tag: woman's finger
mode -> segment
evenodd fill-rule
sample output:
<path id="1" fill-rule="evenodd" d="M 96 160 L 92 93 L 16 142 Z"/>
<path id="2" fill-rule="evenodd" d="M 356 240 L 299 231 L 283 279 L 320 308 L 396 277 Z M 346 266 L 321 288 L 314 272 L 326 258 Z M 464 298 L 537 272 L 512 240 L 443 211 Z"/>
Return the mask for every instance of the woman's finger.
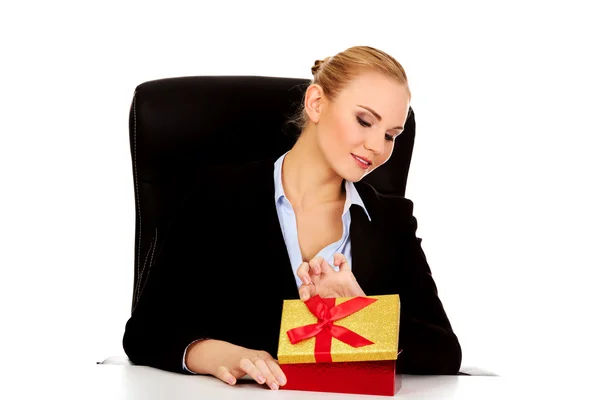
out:
<path id="1" fill-rule="evenodd" d="M 251 360 L 247 358 L 242 358 L 240 361 L 240 368 L 248 375 L 255 380 L 258 384 L 263 384 L 267 381 L 259 370 Z"/>
<path id="2" fill-rule="evenodd" d="M 269 358 L 265 360 L 265 361 L 272 373 L 276 378 L 280 386 L 283 386 L 288 382 L 284 373 L 281 369 L 277 361 L 272 358 Z"/>
<path id="3" fill-rule="evenodd" d="M 334 266 L 338 267 L 340 272 L 341 271 L 350 270 L 350 268 L 346 258 L 343 254 L 337 252 L 334 256 Z"/>
<path id="4" fill-rule="evenodd" d="M 235 377 L 233 376 L 229 370 L 225 366 L 221 366 L 220 368 L 219 366 L 217 373 L 217 377 L 222 380 L 222 381 L 231 385 L 235 385 L 236 381 Z"/>
<path id="5" fill-rule="evenodd" d="M 319 275 L 322 273 L 328 273 L 327 269 L 332 269 L 322 256 L 317 256 L 310 260 L 309 262 L 310 272 L 315 275 Z"/>
<path id="6" fill-rule="evenodd" d="M 271 370 L 263 359 L 259 357 L 254 363 L 256 367 L 260 372 L 263 377 L 265 377 L 267 385 L 273 390 L 278 390 L 280 385 L 273 374 Z"/>
<path id="7" fill-rule="evenodd" d="M 304 284 L 299 288 L 299 294 L 301 301 L 305 301 L 316 295 L 316 287 L 313 283 L 308 285 Z"/>
<path id="8" fill-rule="evenodd" d="M 309 265 L 307 262 L 303 262 L 299 267 L 297 271 L 297 275 L 304 284 L 309 285 L 311 282 L 310 273 L 309 275 L 310 269 Z"/>

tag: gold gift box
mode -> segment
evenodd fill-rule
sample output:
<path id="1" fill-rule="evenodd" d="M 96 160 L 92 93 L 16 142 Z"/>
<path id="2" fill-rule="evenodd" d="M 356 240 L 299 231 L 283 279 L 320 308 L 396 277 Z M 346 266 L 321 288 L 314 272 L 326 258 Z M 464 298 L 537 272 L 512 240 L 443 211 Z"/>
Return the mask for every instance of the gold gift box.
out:
<path id="1" fill-rule="evenodd" d="M 398 295 L 384 295 L 380 296 L 364 296 L 376 301 L 350 315 L 334 322 L 334 325 L 340 325 L 373 342 L 373 344 L 361 347 L 355 348 L 335 338 L 331 338 L 331 358 L 333 362 L 375 361 L 396 360 L 398 355 L 398 348 L 400 308 L 400 300 Z M 318 319 L 307 307 L 302 300 L 284 300 L 278 352 L 278 360 L 280 364 L 290 364 L 315 363 L 315 337 L 304 340 L 296 344 L 292 344 L 287 334 L 288 330 L 317 323 Z M 334 300 L 336 306 L 352 298 L 338 298 Z"/>

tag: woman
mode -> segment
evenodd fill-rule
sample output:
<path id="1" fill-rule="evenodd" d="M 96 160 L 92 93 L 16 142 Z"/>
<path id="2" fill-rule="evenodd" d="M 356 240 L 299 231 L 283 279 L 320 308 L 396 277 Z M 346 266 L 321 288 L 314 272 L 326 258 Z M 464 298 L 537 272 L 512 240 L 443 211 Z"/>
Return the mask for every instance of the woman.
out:
<path id="1" fill-rule="evenodd" d="M 211 374 L 232 385 L 245 374 L 276 390 L 287 381 L 277 363 L 276 358 L 283 299 L 307 299 L 317 294 L 323 297 L 399 294 L 402 304 L 399 345 L 402 350 L 400 372 L 418 374 L 457 374 L 461 361 L 461 348 L 446 315 L 416 234 L 417 224 L 412 214 L 412 202 L 402 197 L 381 195 L 360 179 L 390 159 L 395 138 L 402 133 L 409 109 L 410 93 L 403 67 L 390 56 L 376 49 L 359 45 L 313 65 L 314 81 L 306 90 L 303 106 L 297 119 L 302 131 L 292 150 L 278 158 L 236 167 L 223 168 L 199 179 L 196 188 L 171 224 L 137 305 L 126 327 L 123 345 L 132 362 L 176 372 Z"/>

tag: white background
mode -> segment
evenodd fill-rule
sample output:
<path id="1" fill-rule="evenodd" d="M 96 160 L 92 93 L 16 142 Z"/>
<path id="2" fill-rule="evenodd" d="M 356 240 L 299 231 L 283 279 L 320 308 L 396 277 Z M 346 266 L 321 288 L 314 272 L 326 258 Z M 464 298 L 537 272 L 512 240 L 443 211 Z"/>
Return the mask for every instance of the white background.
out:
<path id="1" fill-rule="evenodd" d="M 417 136 L 407 194 L 414 202 L 422 242 L 447 311 L 463 347 L 464 366 L 478 366 L 505 376 L 591 372 L 596 366 L 599 348 L 597 270 L 600 266 L 598 149 L 600 78 L 598 14 L 589 1 L 491 2 L 423 1 L 264 1 L 217 2 L 83 1 L 14 2 L 0 6 L 0 170 L 1 364 L 34 369 L 58 363 L 91 363 L 122 353 L 121 339 L 130 308 L 133 273 L 135 208 L 128 134 L 128 113 L 135 86 L 147 80 L 186 75 L 265 75 L 309 78 L 313 62 L 357 44 L 375 46 L 395 56 L 405 66 L 410 82 L 417 125 Z M 252 304 L 248 310 L 260 313 L 260 304 Z"/>

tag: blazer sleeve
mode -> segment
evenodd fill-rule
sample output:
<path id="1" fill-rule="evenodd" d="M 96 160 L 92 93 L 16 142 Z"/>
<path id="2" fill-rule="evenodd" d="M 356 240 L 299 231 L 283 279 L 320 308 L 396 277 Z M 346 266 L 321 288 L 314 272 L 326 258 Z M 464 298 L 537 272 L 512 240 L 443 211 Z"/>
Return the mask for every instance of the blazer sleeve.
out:
<path id="1" fill-rule="evenodd" d="M 210 321 L 215 321 L 208 307 L 197 307 L 208 300 L 203 298 L 203 291 L 198 290 L 200 275 L 198 266 L 196 261 L 201 259 L 202 248 L 209 244 L 203 243 L 198 233 L 201 229 L 194 222 L 190 196 L 163 233 L 164 237 L 155 261 L 149 265 L 150 270 L 138 300 L 126 325 L 123 340 L 124 351 L 134 364 L 150 366 L 169 371 L 181 373 L 185 371 L 182 361 L 188 345 L 200 338 L 210 337 Z M 203 312 L 198 316 L 200 308 Z M 197 207 L 204 207 L 201 203 Z"/>
<path id="2" fill-rule="evenodd" d="M 395 235 L 397 239 L 395 246 L 399 263 L 395 270 L 396 276 L 394 280 L 396 286 L 394 293 L 400 293 L 401 307 L 399 348 L 404 350 L 399 358 L 402 372 L 412 374 L 444 374 L 453 375 L 459 372 L 462 359 L 462 352 L 458 339 L 453 330 L 442 303 L 438 295 L 438 291 L 425 255 L 421 245 L 421 239 L 416 236 L 418 224 L 416 219 L 413 215 L 413 204 L 409 199 L 401 198 L 403 204 L 395 209 L 402 209 L 406 211 L 402 217 L 401 227 L 396 226 L 399 237 Z"/>

